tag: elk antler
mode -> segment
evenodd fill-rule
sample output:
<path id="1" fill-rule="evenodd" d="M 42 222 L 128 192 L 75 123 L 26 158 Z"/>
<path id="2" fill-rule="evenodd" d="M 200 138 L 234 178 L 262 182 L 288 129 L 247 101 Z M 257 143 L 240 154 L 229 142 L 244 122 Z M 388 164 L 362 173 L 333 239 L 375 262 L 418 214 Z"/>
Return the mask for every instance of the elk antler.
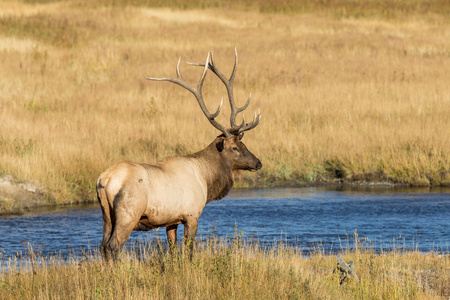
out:
<path id="1" fill-rule="evenodd" d="M 177 84 L 191 92 L 196 98 L 204 114 L 212 125 L 221 132 L 228 138 L 232 137 L 234 135 L 239 135 L 245 131 L 252 129 L 257 126 L 260 120 L 261 116 L 260 112 L 256 115 L 253 121 L 246 124 L 244 119 L 240 125 L 236 125 L 236 115 L 246 109 L 250 103 L 251 93 L 245 105 L 239 108 L 235 105 L 233 93 L 233 83 L 236 70 L 238 57 L 237 56 L 237 51 L 235 48 L 235 62 L 232 73 L 229 79 L 228 79 L 218 70 L 213 61 L 213 53 L 209 52 L 205 63 L 189 63 L 187 64 L 198 66 L 203 66 L 204 70 L 196 88 L 191 86 L 182 78 L 179 67 L 181 59 L 180 57 L 176 68 L 177 78 L 172 78 L 166 77 L 162 78 L 144 77 L 149 80 L 160 81 L 168 81 Z M 202 88 L 207 72 L 208 68 L 216 74 L 226 87 L 231 109 L 230 120 L 231 128 L 226 128 L 217 122 L 215 119 L 218 115 L 221 109 L 223 103 L 223 99 L 215 113 L 210 113 L 207 109 L 203 99 Z"/>
<path id="2" fill-rule="evenodd" d="M 251 92 L 248 99 L 246 103 L 241 107 L 236 107 L 234 99 L 233 91 L 233 87 L 234 79 L 237 67 L 238 59 L 237 50 L 235 47 L 235 61 L 231 75 L 228 80 L 219 69 L 215 66 L 213 59 L 213 52 L 211 51 L 208 56 L 210 56 L 209 65 L 207 59 L 207 63 L 187 63 L 195 66 L 204 66 L 206 69 L 206 64 L 210 70 L 223 82 L 226 88 L 228 96 L 231 109 L 230 122 L 231 128 L 228 129 L 228 132 L 233 135 L 238 135 L 243 132 L 252 129 L 257 126 L 260 120 L 261 116 L 260 110 L 257 115 L 255 111 L 255 116 L 253 121 L 249 123 L 245 123 L 244 116 L 242 123 L 239 125 L 236 124 L 236 118 L 237 114 L 245 110 L 248 106 L 250 102 L 251 98 Z"/>
<path id="3" fill-rule="evenodd" d="M 178 62 L 176 71 L 177 75 L 177 78 L 170 78 L 168 77 L 162 78 L 144 77 L 149 80 L 160 81 L 168 81 L 177 84 L 191 92 L 196 98 L 204 114 L 212 125 L 217 129 L 225 134 L 226 128 L 220 124 L 215 120 L 221 109 L 223 103 L 223 99 L 215 113 L 210 113 L 206 107 L 203 99 L 202 92 L 202 88 L 205 77 L 206 77 L 207 70 L 206 66 L 198 84 L 196 88 L 191 86 L 182 78 L 179 67 L 181 59 L 181 56 Z M 210 58 L 209 54 L 205 63 L 208 64 Z"/>

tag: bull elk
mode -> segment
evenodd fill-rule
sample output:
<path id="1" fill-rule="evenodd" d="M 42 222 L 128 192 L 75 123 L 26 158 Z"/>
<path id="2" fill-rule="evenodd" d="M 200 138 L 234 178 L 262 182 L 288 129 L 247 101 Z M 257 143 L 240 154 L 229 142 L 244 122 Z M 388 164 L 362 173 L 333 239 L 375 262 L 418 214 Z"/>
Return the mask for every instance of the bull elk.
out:
<path id="1" fill-rule="evenodd" d="M 200 215 L 207 203 L 225 197 L 233 185 L 235 176 L 243 170 L 256 171 L 262 167 L 261 161 L 251 153 L 241 140 L 244 132 L 253 129 L 258 125 L 261 116 L 260 111 L 251 122 L 236 124 L 236 115 L 246 109 L 250 102 L 251 94 L 243 107 L 236 107 L 233 94 L 233 85 L 238 59 L 237 53 L 235 49 L 235 62 L 230 78 L 225 77 L 214 64 L 212 52 L 209 53 L 205 63 L 190 63 L 188 64 L 205 67 L 197 87 L 190 86 L 182 77 L 180 71 L 180 58 L 177 65 L 177 78 L 157 78 L 145 77 L 149 80 L 172 82 L 186 89 L 194 95 L 203 113 L 211 124 L 222 133 L 211 144 L 201 151 L 184 156 L 169 157 L 153 165 L 142 163 L 122 162 L 109 168 L 100 175 L 97 181 L 97 197 L 102 210 L 103 222 L 103 237 L 101 245 L 101 253 L 105 260 L 115 260 L 119 251 L 125 243 L 133 230 L 144 231 L 165 226 L 170 250 L 176 246 L 178 225 L 183 223 L 185 243 L 189 243 L 191 253 Z M 202 88 L 208 69 L 212 71 L 225 85 L 231 110 L 230 117 L 230 127 L 226 128 L 215 120 L 221 109 L 223 101 L 214 113 L 210 113 L 206 107 L 203 99 Z"/>

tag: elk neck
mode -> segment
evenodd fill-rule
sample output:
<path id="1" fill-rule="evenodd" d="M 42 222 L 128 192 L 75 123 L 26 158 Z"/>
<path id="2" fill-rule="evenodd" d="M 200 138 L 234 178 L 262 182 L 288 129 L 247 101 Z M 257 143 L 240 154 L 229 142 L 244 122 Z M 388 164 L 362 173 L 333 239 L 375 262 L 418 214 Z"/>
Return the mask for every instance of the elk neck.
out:
<path id="1" fill-rule="evenodd" d="M 199 163 L 202 176 L 207 181 L 207 203 L 214 200 L 219 200 L 226 196 L 233 186 L 234 182 L 234 173 L 230 165 L 220 154 L 216 147 L 216 140 L 204 149 L 196 153 L 186 156 L 193 158 Z"/>

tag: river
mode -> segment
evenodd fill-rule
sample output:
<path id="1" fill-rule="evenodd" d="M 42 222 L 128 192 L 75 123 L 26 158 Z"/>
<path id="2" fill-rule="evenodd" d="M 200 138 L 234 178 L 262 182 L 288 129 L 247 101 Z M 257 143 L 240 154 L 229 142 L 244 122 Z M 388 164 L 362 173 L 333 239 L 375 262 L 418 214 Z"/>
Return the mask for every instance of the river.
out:
<path id="1" fill-rule="evenodd" d="M 214 236 L 226 240 L 237 235 L 248 241 L 257 241 L 261 247 L 269 247 L 281 241 L 307 254 L 313 252 L 334 253 L 354 247 L 355 233 L 361 246 L 379 251 L 403 250 L 434 251 L 440 253 L 449 253 L 450 243 L 450 188 L 434 190 L 424 189 L 368 189 L 301 188 L 297 189 L 256 190 L 235 190 L 222 200 L 212 202 L 206 206 L 200 219 L 197 237 L 199 243 Z M 52 208 L 28 213 L 20 216 L 0 217 L 0 259 L 26 256 L 30 247 L 37 253 L 43 256 L 57 254 L 62 256 L 73 255 L 78 256 L 84 251 L 97 252 L 102 235 L 102 221 L 101 210 L 97 205 Z M 134 232 L 128 241 L 127 246 L 157 239 L 165 241 L 165 229 L 146 232 Z M 184 230 L 180 225 L 178 235 L 180 240 Z"/>

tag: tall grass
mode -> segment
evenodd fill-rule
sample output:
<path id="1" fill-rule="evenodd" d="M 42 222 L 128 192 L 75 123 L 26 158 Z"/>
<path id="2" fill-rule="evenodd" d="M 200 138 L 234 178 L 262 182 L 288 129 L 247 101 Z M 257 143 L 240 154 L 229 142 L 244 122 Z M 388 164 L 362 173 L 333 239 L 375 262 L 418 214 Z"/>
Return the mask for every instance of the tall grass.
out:
<path id="1" fill-rule="evenodd" d="M 321 5 L 315 2 L 308 13 L 277 13 L 292 2 L 286 1 L 271 10 L 255 7 L 239 8 L 230 2 L 218 1 L 218 8 L 191 9 L 193 4 L 184 9 L 149 8 L 146 1 L 138 1 L 128 4 L 100 0 L 87 2 L 73 1 L 6 1 L 0 3 L 0 99 L 0 174 L 11 174 L 20 180 L 27 180 L 44 186 L 59 203 L 94 199 L 95 178 L 107 167 L 122 160 L 128 160 L 152 163 L 166 156 L 193 152 L 206 147 L 218 133 L 204 118 L 193 98 L 187 91 L 169 84 L 145 81 L 144 76 L 174 76 L 177 59 L 182 55 L 182 61 L 203 61 L 208 51 L 214 50 L 216 63 L 227 75 L 231 70 L 235 45 L 238 49 L 240 62 L 235 83 L 235 96 L 241 105 L 252 91 L 252 103 L 245 113 L 248 120 L 259 107 L 263 116 L 259 126 L 245 135 L 244 142 L 263 162 L 263 170 L 245 176 L 238 186 L 297 184 L 320 182 L 380 181 L 420 185 L 448 185 L 450 181 L 450 95 L 448 66 L 450 62 L 448 2 L 422 1 L 366 2 L 376 13 L 338 17 L 341 6 L 360 6 L 350 1 L 331 1 Z M 211 73 L 206 80 L 204 92 L 208 107 L 216 107 L 226 90 Z M 202 70 L 181 64 L 182 71 L 188 82 L 196 83 Z M 384 11 L 400 11 L 399 16 L 383 17 Z M 226 124 L 227 109 L 218 119 Z M 259 1 L 255 5 L 271 5 L 271 1 Z"/>
<path id="2" fill-rule="evenodd" d="M 5 299 L 80 299 L 274 299 L 446 299 L 450 294 L 450 255 L 424 254 L 416 252 L 393 252 L 376 255 L 373 250 L 366 250 L 359 248 L 344 251 L 342 255 L 346 261 L 353 260 L 359 281 L 349 280 L 340 285 L 340 272 L 333 272 L 337 264 L 336 256 L 317 253 L 309 257 L 303 257 L 295 250 L 281 243 L 270 249 L 259 248 L 256 244 L 246 244 L 238 241 L 231 244 L 216 240 L 199 246 L 191 262 L 183 252 L 170 257 L 156 245 L 122 253 L 120 261 L 112 267 L 107 264 L 103 264 L 97 254 L 89 254 L 83 259 L 70 259 L 63 264 L 58 258 L 42 259 L 31 252 L 28 259 L 0 262 L 0 298 Z"/>

